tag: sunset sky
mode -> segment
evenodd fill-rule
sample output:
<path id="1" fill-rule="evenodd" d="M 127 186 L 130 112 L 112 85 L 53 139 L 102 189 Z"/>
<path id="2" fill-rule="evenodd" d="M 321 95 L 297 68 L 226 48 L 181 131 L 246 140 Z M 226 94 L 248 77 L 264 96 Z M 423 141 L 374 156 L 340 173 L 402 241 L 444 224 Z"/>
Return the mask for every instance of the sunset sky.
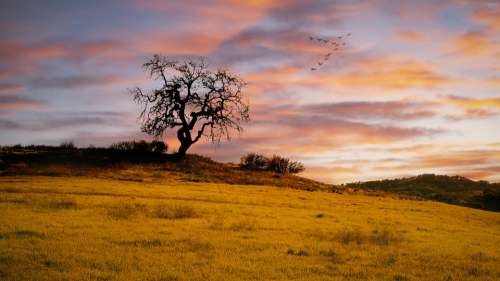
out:
<path id="1" fill-rule="evenodd" d="M 154 86 L 140 67 L 146 58 L 157 52 L 178 60 L 205 56 L 212 67 L 226 67 L 239 74 L 249 83 L 244 92 L 251 106 L 251 120 L 241 135 L 219 145 L 195 144 L 191 152 L 208 155 L 218 160 L 236 162 L 246 152 L 275 153 L 302 161 L 306 166 L 305 176 L 333 183 L 405 176 L 426 173 L 454 174 L 493 181 L 500 181 L 500 1 L 437 0 L 433 1 L 221 1 L 153 1 L 126 0 L 118 1 L 19 1 L 1 0 L 0 5 L 0 144 L 57 144 L 72 140 L 79 146 L 106 146 L 115 141 L 147 138 L 140 132 L 137 117 L 139 110 L 126 89 L 137 85 L 148 89 Z M 324 66 L 315 71 L 309 70 L 328 50 L 324 45 L 309 40 L 309 36 L 329 38 L 348 34 L 346 46 L 335 52 Z M 178 144 L 175 138 L 166 138 L 173 151 Z"/>

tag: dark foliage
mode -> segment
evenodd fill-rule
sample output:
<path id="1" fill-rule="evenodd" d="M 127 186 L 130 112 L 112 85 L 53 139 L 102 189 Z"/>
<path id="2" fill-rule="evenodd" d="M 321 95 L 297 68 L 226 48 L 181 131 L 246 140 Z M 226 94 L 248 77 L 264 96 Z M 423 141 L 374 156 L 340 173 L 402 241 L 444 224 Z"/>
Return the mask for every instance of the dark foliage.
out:
<path id="1" fill-rule="evenodd" d="M 292 174 L 299 173 L 305 170 L 303 164 L 297 161 L 293 161 L 287 158 L 276 155 L 274 155 L 270 158 L 259 154 L 254 153 L 250 153 L 240 158 L 240 167 L 250 170 L 263 170 L 270 171 L 281 174 L 285 174 L 289 173 Z"/>
<path id="2" fill-rule="evenodd" d="M 266 170 L 268 166 L 268 161 L 270 160 L 266 157 L 262 155 L 254 153 L 250 153 L 240 158 L 240 166 L 245 169 L 250 170 Z"/>
<path id="3" fill-rule="evenodd" d="M 138 141 L 124 141 L 112 144 L 109 149 L 120 151 L 125 151 L 142 152 L 163 153 L 167 151 L 168 146 L 162 141 L 155 140 L 149 143 L 143 140 Z"/>
<path id="4" fill-rule="evenodd" d="M 155 55 L 142 66 L 153 79 L 160 81 L 161 87 L 145 93 L 141 88 L 130 89 L 134 99 L 142 108 L 140 116 L 142 120 L 142 131 L 156 137 L 160 136 L 170 130 L 176 130 L 180 146 L 178 152 L 178 156 L 184 156 L 189 148 L 204 136 L 213 142 L 218 142 L 223 138 L 229 140 L 233 129 L 238 132 L 242 131 L 241 123 L 249 119 L 249 107 L 243 99 L 242 92 L 245 82 L 237 76 L 224 69 L 213 71 L 209 69 L 207 64 L 202 60 L 196 61 L 190 60 L 182 63 L 168 59 L 160 55 Z"/>
<path id="5" fill-rule="evenodd" d="M 60 148 L 64 150 L 72 150 L 76 149 L 76 147 L 72 141 L 66 141 L 68 142 L 64 142 L 59 145 Z"/>

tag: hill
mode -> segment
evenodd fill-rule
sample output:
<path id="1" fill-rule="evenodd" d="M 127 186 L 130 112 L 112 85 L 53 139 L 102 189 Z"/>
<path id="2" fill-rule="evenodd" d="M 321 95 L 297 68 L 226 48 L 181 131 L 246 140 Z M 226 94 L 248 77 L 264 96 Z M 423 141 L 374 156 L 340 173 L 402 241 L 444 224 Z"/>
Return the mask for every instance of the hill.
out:
<path id="1" fill-rule="evenodd" d="M 381 180 L 353 183 L 346 184 L 345 187 L 366 190 L 378 190 L 418 198 L 438 201 L 453 204 L 482 209 L 496 211 L 500 211 L 500 183 L 491 183 L 484 181 L 474 181 L 464 177 L 458 176 L 454 176 L 427 174 L 405 178 Z"/>
<path id="2" fill-rule="evenodd" d="M 390 281 L 445 280 L 498 280 L 500 276 L 500 214 L 428 201 L 401 200 L 396 198 L 283 189 L 268 186 L 238 185 L 178 181 L 150 182 L 146 179 L 142 182 L 80 176 L 0 176 L 0 280 L 178 280 L 386 280 Z"/>
<path id="3" fill-rule="evenodd" d="M 86 148 L 42 146 L 19 146 L 17 147 L 5 147 L 0 150 L 0 175 L 81 176 L 128 181 L 159 183 L 173 181 L 219 183 L 246 185 L 262 185 L 291 188 L 309 191 L 326 191 L 340 193 L 354 193 L 381 196 L 393 196 L 406 198 L 430 200 L 492 211 L 500 211 L 500 183 L 489 183 L 485 181 L 474 181 L 463 177 L 427 174 L 414 177 L 351 183 L 336 186 L 289 174 L 279 174 L 267 171 L 252 171 L 244 169 L 235 164 L 227 163 L 220 163 L 199 155 L 188 155 L 182 159 L 177 159 L 171 155 L 146 151 L 125 151 L 108 148 Z"/>
<path id="4" fill-rule="evenodd" d="M 251 171 L 240 168 L 239 165 L 228 163 L 220 163 L 199 155 L 188 155 L 182 159 L 177 159 L 171 155 L 155 153 L 144 151 L 123 151 L 106 148 L 85 148 L 42 146 L 4 147 L 0 152 L 0 175 L 20 175 L 71 176 L 88 176 L 123 180 L 128 181 L 138 181 L 159 182 L 173 180 L 196 182 L 208 182 L 236 184 L 267 185 L 292 188 L 311 191 L 320 190 L 336 190 L 334 186 L 291 174 L 278 174 L 267 171 Z"/>

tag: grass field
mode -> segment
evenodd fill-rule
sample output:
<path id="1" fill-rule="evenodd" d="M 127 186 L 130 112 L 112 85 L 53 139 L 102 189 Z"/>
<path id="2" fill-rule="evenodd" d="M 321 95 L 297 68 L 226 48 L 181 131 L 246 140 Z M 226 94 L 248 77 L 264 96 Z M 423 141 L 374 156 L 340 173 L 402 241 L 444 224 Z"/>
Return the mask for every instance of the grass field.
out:
<path id="1" fill-rule="evenodd" d="M 280 280 L 492 280 L 500 280 L 500 214 L 434 202 L 405 200 L 395 198 L 305 191 L 265 186 L 243 186 L 218 183 L 193 183 L 170 180 L 161 182 L 137 181 L 83 177 L 0 176 L 0 280 Z"/>

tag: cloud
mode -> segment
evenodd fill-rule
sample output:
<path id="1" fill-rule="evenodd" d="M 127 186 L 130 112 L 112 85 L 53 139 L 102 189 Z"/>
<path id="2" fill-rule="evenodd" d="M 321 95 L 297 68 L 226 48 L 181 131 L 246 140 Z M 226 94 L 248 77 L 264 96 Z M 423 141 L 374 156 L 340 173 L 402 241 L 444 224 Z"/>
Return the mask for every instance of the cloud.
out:
<path id="1" fill-rule="evenodd" d="M 466 109 L 483 109 L 487 108 L 496 109 L 500 109 L 500 98 L 473 98 L 463 97 L 452 95 L 450 95 L 445 97 L 442 101 L 443 103 L 450 104 Z"/>
<path id="2" fill-rule="evenodd" d="M 71 128 L 79 128 L 89 126 L 96 128 L 101 127 L 118 127 L 127 126 L 130 118 L 130 114 L 110 111 L 95 111 L 55 112 L 51 112 L 37 113 L 37 120 L 3 120 L 4 124 L 10 125 L 9 130 L 33 131 L 37 132 Z"/>
<path id="3" fill-rule="evenodd" d="M 419 173 L 430 172 L 436 172 L 450 174 L 458 174 L 474 178 L 475 179 L 484 179 L 494 175 L 494 171 L 498 170 L 497 159 L 500 158 L 500 150 L 457 150 L 439 154 L 429 153 L 419 156 L 411 158 L 405 158 L 402 165 L 391 167 L 387 167 L 388 170 L 392 169 L 394 171 L 419 171 Z"/>
<path id="4" fill-rule="evenodd" d="M 21 91 L 23 89 L 24 89 L 23 85 L 15 83 L 1 82 L 0 83 L 0 94 L 5 93 L 9 93 Z"/>
<path id="5" fill-rule="evenodd" d="M 487 35 L 481 32 L 477 31 L 471 31 L 460 35 L 455 38 L 452 43 L 453 44 L 452 49 L 455 54 L 459 56 L 468 57 L 486 56 L 497 57 L 500 55 L 500 44 L 494 41 Z"/>
<path id="6" fill-rule="evenodd" d="M 483 119 L 491 117 L 498 115 L 499 114 L 491 111 L 479 109 L 467 109 L 463 114 L 459 115 L 445 115 L 445 118 L 450 121 L 461 121 L 466 120 Z"/>
<path id="7" fill-rule="evenodd" d="M 371 120 L 376 119 L 388 119 L 397 121 L 423 119 L 433 117 L 437 114 L 433 111 L 429 109 L 435 106 L 435 104 L 428 102 L 391 101 L 378 102 L 359 101 L 361 102 L 350 102 L 330 103 L 305 106 L 304 109 L 314 113 L 319 113 L 328 114 L 339 117 L 353 119 L 367 119 Z"/>
<path id="8" fill-rule="evenodd" d="M 355 179 L 355 175 L 360 173 L 363 171 L 359 167 L 349 166 L 330 166 L 326 167 L 318 166 L 306 166 L 306 170 L 299 175 L 302 176 L 324 182 L 335 183 L 341 183 L 351 181 Z"/>
<path id="9" fill-rule="evenodd" d="M 422 32 L 407 30 L 400 30 L 395 32 L 394 37 L 399 40 L 404 42 L 415 43 L 422 42 L 426 37 L 424 33 Z"/>
<path id="10" fill-rule="evenodd" d="M 4 65 L 5 70 L 0 70 L 0 79 L 6 79 L 17 78 L 20 76 L 32 74 L 37 68 L 41 62 L 52 59 L 63 59 L 67 62 L 84 61 L 100 58 L 101 59 L 105 57 L 111 58 L 122 57 L 130 53 L 130 49 L 126 45 L 116 41 L 107 40 L 97 41 L 74 42 L 70 40 L 66 41 L 62 40 L 54 41 L 41 41 L 34 43 L 30 43 L 13 40 L 0 40 L 0 60 Z"/>
<path id="11" fill-rule="evenodd" d="M 500 29 L 500 3 L 491 1 L 485 1 L 485 2 L 477 6 L 472 14 L 472 19 L 481 24 L 485 25 L 488 30 L 494 32 L 498 32 Z"/>
<path id="12" fill-rule="evenodd" d="M 40 101 L 29 98 L 19 96 L 7 95 L 0 95 L 0 110 L 8 110 L 12 111 L 19 110 L 26 110 L 30 109 L 32 110 L 41 109 L 45 107 L 45 103 L 44 103 Z"/>
<path id="13" fill-rule="evenodd" d="M 336 65 L 329 65 L 323 70 L 314 72 L 302 80 L 297 82 L 305 86 L 312 87 L 355 89 L 363 88 L 377 90 L 385 90 L 385 93 L 411 89 L 425 89 L 429 90 L 437 88 L 453 82 L 453 78 L 445 74 L 439 73 L 435 64 L 399 56 L 393 56 L 381 54 L 355 52 L 353 53 L 343 53 L 339 60 L 340 66 Z"/>
<path id="14" fill-rule="evenodd" d="M 47 78 L 42 78 L 34 80 L 29 84 L 31 88 L 58 89 L 67 89 L 87 87 L 96 86 L 104 86 L 123 82 L 127 80 L 119 75 L 104 75 L 100 76 L 94 75 L 80 75 L 78 76 L 59 77 Z"/>
<path id="15" fill-rule="evenodd" d="M 22 128 L 22 127 L 19 123 L 9 120 L 4 120 L 0 119 L 0 129 L 5 130 L 16 130 Z"/>
<path id="16" fill-rule="evenodd" d="M 171 29 L 167 31 L 155 30 L 149 31 L 142 35 L 137 48 L 143 52 L 152 53 L 160 52 L 172 54 L 206 54 L 217 47 L 221 41 L 234 35 L 240 31 L 252 25 L 266 14 L 270 8 L 280 5 L 282 1 L 224 1 L 214 0 L 202 5 L 197 1 L 172 1 L 150 0 L 148 1 L 133 1 L 134 6 L 143 9 L 154 12 L 160 12 L 175 21 L 175 29 Z"/>

